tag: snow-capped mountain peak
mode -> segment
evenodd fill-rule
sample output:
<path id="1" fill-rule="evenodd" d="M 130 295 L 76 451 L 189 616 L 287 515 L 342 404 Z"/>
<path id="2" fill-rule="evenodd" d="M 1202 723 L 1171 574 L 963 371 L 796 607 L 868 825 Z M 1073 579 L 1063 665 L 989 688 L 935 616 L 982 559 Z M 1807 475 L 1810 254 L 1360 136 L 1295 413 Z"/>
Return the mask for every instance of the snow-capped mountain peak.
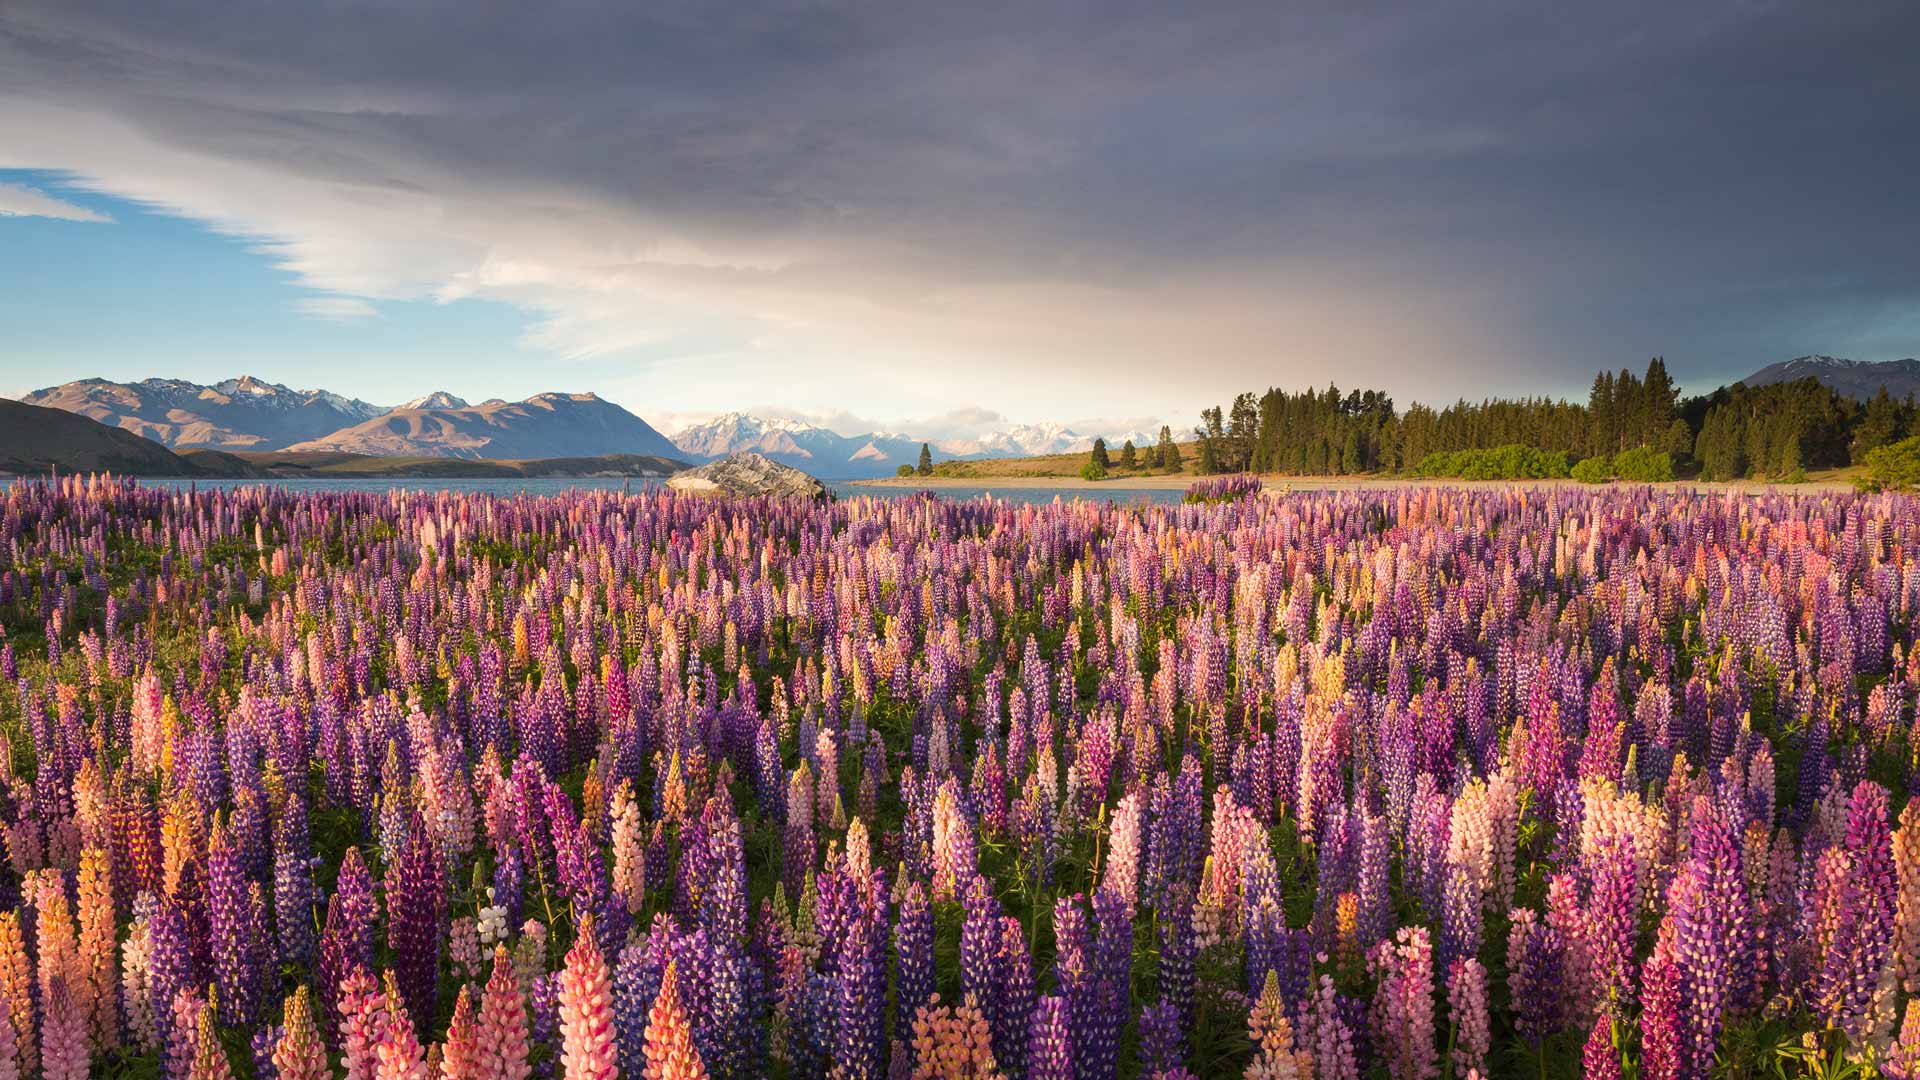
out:
<path id="1" fill-rule="evenodd" d="M 467 402 L 458 396 L 445 391 L 437 391 L 412 399 L 400 405 L 396 409 L 464 409 L 469 407 Z"/>

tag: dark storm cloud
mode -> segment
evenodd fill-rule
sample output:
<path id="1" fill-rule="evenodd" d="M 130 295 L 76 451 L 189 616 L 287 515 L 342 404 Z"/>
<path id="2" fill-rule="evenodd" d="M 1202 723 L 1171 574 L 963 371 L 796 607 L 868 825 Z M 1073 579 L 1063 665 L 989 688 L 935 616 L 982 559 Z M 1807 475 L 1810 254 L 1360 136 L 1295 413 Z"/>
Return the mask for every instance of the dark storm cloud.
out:
<path id="1" fill-rule="evenodd" d="M 0 164 L 76 169 L 97 185 L 274 239 L 314 284 L 350 295 L 493 295 L 542 312 L 553 347 L 663 358 L 694 349 L 871 367 L 916 355 L 955 360 L 950 397 L 980 399 L 1037 359 L 1076 380 L 1092 367 L 1123 373 L 1139 391 L 1121 410 L 1180 393 L 1214 397 L 1245 385 L 1366 379 L 1421 398 L 1512 389 L 1578 389 L 1592 369 L 1666 353 L 1684 379 L 1710 383 L 1804 351 L 1880 356 L 1920 351 L 1920 258 L 1914 255 L 1920 168 L 1920 10 L 1909 4 L 1409 4 L 382 4 L 15 3 L 0 9 Z M 63 115 L 103 124 L 84 147 L 45 128 Z"/>

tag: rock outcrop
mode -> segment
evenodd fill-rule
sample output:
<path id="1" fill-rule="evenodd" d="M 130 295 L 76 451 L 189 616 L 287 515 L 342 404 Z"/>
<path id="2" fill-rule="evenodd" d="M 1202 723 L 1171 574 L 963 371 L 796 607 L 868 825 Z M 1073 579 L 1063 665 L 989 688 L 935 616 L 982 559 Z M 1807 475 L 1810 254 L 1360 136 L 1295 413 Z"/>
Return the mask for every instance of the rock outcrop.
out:
<path id="1" fill-rule="evenodd" d="M 778 463 L 759 453 L 745 453 L 731 456 L 700 467 L 677 473 L 667 481 L 669 486 L 682 492 L 722 496 L 798 496 L 817 499 L 827 496 L 827 490 L 820 480 L 798 469 Z"/>

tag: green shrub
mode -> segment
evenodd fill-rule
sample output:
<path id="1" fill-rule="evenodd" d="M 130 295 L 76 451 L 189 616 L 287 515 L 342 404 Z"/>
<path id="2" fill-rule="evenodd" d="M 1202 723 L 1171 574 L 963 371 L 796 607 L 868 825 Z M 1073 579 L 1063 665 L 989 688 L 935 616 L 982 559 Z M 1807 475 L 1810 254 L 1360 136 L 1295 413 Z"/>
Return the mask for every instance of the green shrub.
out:
<path id="1" fill-rule="evenodd" d="M 1607 482 L 1612 477 L 1612 463 L 1605 455 L 1584 458 L 1573 466 L 1570 473 L 1572 479 L 1584 484 L 1599 484 Z"/>
<path id="2" fill-rule="evenodd" d="M 1108 476 L 1106 468 L 1094 461 L 1090 461 L 1081 468 L 1080 476 L 1085 481 L 1104 481 Z"/>
<path id="3" fill-rule="evenodd" d="M 1643 445 L 1622 452 L 1614 457 L 1612 465 L 1614 473 L 1622 480 L 1647 483 L 1672 481 L 1673 477 L 1672 456 L 1664 451 L 1656 451 L 1652 447 Z"/>
<path id="4" fill-rule="evenodd" d="M 896 469 L 896 477 L 909 477 L 916 474 L 916 470 L 914 466 L 909 464 L 902 464 Z"/>
<path id="5" fill-rule="evenodd" d="M 1913 436 L 1898 442 L 1871 450 L 1865 457 L 1865 474 L 1854 482 L 1863 491 L 1908 491 L 1920 486 L 1920 436 Z"/>
<path id="6" fill-rule="evenodd" d="M 1509 444 L 1489 449 L 1476 449 L 1430 454 L 1419 463 L 1414 470 L 1417 475 L 1429 477 L 1450 477 L 1478 480 L 1565 478 L 1568 474 L 1568 455 L 1561 451 L 1548 451 L 1519 444 Z"/>

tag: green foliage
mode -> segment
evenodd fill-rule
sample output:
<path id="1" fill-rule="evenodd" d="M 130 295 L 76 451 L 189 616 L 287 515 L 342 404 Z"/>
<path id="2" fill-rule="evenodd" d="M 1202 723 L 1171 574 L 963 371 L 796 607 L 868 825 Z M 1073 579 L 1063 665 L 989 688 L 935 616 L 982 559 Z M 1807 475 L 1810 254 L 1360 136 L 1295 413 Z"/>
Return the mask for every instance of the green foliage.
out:
<path id="1" fill-rule="evenodd" d="M 1658 451 L 1649 446 L 1642 445 L 1621 452 L 1612 459 L 1612 472 L 1622 480 L 1647 483 L 1673 481 L 1674 475 L 1671 455 L 1665 451 Z"/>
<path id="2" fill-rule="evenodd" d="M 1425 477 L 1446 477 L 1477 480 L 1532 479 L 1566 478 L 1569 474 L 1568 455 L 1563 451 L 1547 451 L 1519 444 L 1509 444 L 1489 449 L 1474 449 L 1432 454 L 1421 460 L 1415 470 L 1416 474 Z"/>
<path id="3" fill-rule="evenodd" d="M 1080 476 L 1083 480 L 1092 481 L 1104 481 L 1108 475 L 1106 467 L 1096 461 L 1090 461 L 1081 468 Z"/>
<path id="4" fill-rule="evenodd" d="M 916 475 L 916 470 L 914 466 L 906 464 L 901 464 L 896 471 L 896 476 L 901 477 L 910 477 Z"/>
<path id="5" fill-rule="evenodd" d="M 1183 465 L 1181 452 L 1175 443 L 1169 426 L 1163 425 L 1160 430 L 1152 464 L 1163 471 L 1172 472 L 1179 472 Z"/>
<path id="6" fill-rule="evenodd" d="M 920 452 L 917 473 L 922 476 L 929 476 L 933 474 L 933 462 L 929 444 L 923 442 Z"/>
<path id="7" fill-rule="evenodd" d="M 1103 474 L 1112 466 L 1104 438 L 1096 437 L 1093 444 L 1090 457 L 1090 463 L 1099 467 Z"/>
<path id="8" fill-rule="evenodd" d="M 1119 463 L 1122 468 L 1131 470 L 1136 468 L 1138 462 L 1136 448 L 1132 440 L 1128 439 L 1124 443 L 1120 454 Z"/>
<path id="9" fill-rule="evenodd" d="M 1849 434 L 1859 412 L 1858 406 L 1812 378 L 1755 388 L 1734 384 L 1688 404 L 1687 412 L 1701 416 L 1694 448 L 1704 480 L 1727 480 L 1746 476 L 1785 477 L 1797 469 L 1841 467 L 1849 463 Z"/>
<path id="10" fill-rule="evenodd" d="M 1203 474 L 1215 474 L 1221 471 L 1220 456 L 1216 448 L 1216 440 L 1203 434 L 1200 440 L 1200 455 L 1197 469 Z"/>
<path id="11" fill-rule="evenodd" d="M 1607 482 L 1612 477 L 1612 465 L 1610 459 L 1602 455 L 1585 458 L 1575 464 L 1570 471 L 1570 475 L 1573 480 L 1585 484 L 1599 484 Z"/>
<path id="12" fill-rule="evenodd" d="M 1856 481 L 1856 486 L 1865 491 L 1910 491 L 1920 487 L 1920 434 L 1892 444 L 1876 448 L 1865 455 L 1865 474 Z"/>

